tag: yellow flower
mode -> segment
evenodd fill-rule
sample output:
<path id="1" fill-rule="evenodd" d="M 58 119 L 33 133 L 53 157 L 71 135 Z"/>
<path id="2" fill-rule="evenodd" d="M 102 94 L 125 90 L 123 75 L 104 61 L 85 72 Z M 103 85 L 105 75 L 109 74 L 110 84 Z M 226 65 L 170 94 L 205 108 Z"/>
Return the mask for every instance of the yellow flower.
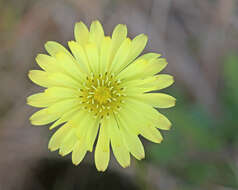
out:
<path id="1" fill-rule="evenodd" d="M 43 125 L 55 122 L 49 127 L 52 129 L 63 124 L 54 134 L 51 138 L 49 144 L 49 150 L 54 151 L 59 149 L 59 153 L 63 156 L 72 152 L 72 162 L 77 165 L 81 162 L 87 152 L 93 150 L 95 140 L 98 134 L 97 142 L 95 146 L 95 160 L 96 168 L 100 171 L 105 171 L 108 166 L 110 154 L 110 145 L 117 160 L 122 167 L 126 167 L 130 165 L 130 153 L 139 160 L 144 158 L 144 149 L 138 135 L 140 135 L 155 143 L 160 143 L 163 139 L 158 129 L 168 130 L 171 126 L 170 121 L 163 115 L 153 108 L 168 108 L 175 105 L 175 98 L 169 95 L 162 93 L 154 93 L 153 91 L 162 89 L 169 86 L 173 83 L 173 77 L 166 74 L 155 75 L 166 67 L 167 63 L 165 59 L 160 57 L 160 55 L 155 53 L 148 53 L 138 57 L 145 47 L 147 42 L 147 36 L 143 34 L 138 35 L 132 40 L 127 37 L 127 27 L 121 24 L 117 25 L 112 33 L 112 37 L 104 35 L 104 31 L 102 26 L 99 21 L 93 21 L 89 30 L 83 22 L 76 23 L 74 33 L 76 41 L 70 41 L 68 44 L 71 53 L 59 43 L 50 41 L 45 44 L 45 48 L 50 55 L 40 54 L 36 57 L 36 61 L 43 70 L 31 70 L 28 77 L 35 83 L 47 89 L 43 92 L 28 96 L 27 103 L 32 106 L 42 108 L 41 110 L 33 114 L 30 119 L 33 125 Z"/>

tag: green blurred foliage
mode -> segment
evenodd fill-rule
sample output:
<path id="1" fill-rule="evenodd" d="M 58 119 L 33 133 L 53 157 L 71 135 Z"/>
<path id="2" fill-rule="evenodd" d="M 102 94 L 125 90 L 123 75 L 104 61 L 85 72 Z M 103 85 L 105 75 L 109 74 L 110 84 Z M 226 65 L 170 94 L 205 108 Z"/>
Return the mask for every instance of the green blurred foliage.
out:
<path id="1" fill-rule="evenodd" d="M 217 116 L 212 116 L 200 105 L 193 102 L 179 89 L 170 94 L 176 94 L 177 102 L 176 109 L 166 110 L 166 113 L 173 123 L 172 129 L 164 134 L 165 139 L 161 145 L 151 144 L 148 151 L 148 161 L 156 164 L 168 170 L 172 176 L 174 176 L 182 181 L 181 189 L 193 189 L 196 187 L 204 187 L 204 189 L 210 189 L 210 184 L 216 184 L 237 189 L 238 187 L 237 169 L 235 165 L 235 160 L 232 160 L 233 151 L 238 147 L 237 123 L 238 107 L 238 73 L 238 54 L 230 54 L 224 59 L 223 80 L 222 88 L 219 90 L 222 92 L 218 95 L 219 101 L 222 105 L 221 113 Z"/>

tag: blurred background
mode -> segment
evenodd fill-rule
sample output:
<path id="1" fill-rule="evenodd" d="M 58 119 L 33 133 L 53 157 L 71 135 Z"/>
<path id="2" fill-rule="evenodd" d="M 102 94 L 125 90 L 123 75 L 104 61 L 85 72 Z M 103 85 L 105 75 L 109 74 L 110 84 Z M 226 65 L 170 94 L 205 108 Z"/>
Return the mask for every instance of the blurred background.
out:
<path id="1" fill-rule="evenodd" d="M 238 0 L 232 0 L 66 0 L 0 0 L 0 168 L 0 190 L 77 190 L 103 189 L 174 190 L 238 190 L 238 183 L 238 70 Z M 70 156 L 62 158 L 56 152 L 50 153 L 47 148 L 48 140 L 54 131 L 49 131 L 47 127 L 32 127 L 28 119 L 31 114 L 36 110 L 26 105 L 26 97 L 38 91 L 39 87 L 30 82 L 27 76 L 29 70 L 37 67 L 34 59 L 38 53 L 45 53 L 44 47 L 45 41 L 54 40 L 66 45 L 68 41 L 73 39 L 73 29 L 75 21 L 83 21 L 89 25 L 94 19 L 99 19 L 103 24 L 106 34 L 110 34 L 116 24 L 120 23 L 127 24 L 130 38 L 142 32 L 149 36 L 149 41 L 145 52 L 152 51 L 158 52 L 168 59 L 169 64 L 164 72 L 175 76 L 175 84 L 166 91 L 177 98 L 176 108 L 160 110 L 174 123 L 172 129 L 164 133 L 164 141 L 160 145 L 143 141 L 146 152 L 146 158 L 138 163 L 134 158 L 129 169 L 123 169 L 112 159 L 108 170 L 104 173 L 98 173 L 93 162 L 93 155 L 89 154 L 82 164 L 76 167 L 71 164 Z"/>

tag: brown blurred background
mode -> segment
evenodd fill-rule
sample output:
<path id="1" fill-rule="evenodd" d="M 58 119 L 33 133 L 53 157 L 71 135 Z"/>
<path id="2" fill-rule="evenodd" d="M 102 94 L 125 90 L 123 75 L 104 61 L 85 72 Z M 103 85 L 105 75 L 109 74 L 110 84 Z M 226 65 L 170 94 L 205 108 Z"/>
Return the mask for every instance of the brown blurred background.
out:
<path id="1" fill-rule="evenodd" d="M 233 190 L 238 189 L 238 127 L 237 123 L 238 105 L 238 50 L 238 0 L 233 0 L 0 0 L 0 153 L 0 190 L 18 190 L 37 189 L 41 190 L 86 189 L 97 189 L 186 190 Z M 70 157 L 62 158 L 55 152 L 51 154 L 46 147 L 52 131 L 45 127 L 32 127 L 28 120 L 29 116 L 36 110 L 26 105 L 26 97 L 40 89 L 31 83 L 27 77 L 28 70 L 37 68 L 34 59 L 38 53 L 45 53 L 44 46 L 46 41 L 54 40 L 66 45 L 68 41 L 73 39 L 73 29 L 75 21 L 83 21 L 89 25 L 94 19 L 99 19 L 105 28 L 106 34 L 110 34 L 116 24 L 122 23 L 127 25 L 130 38 L 142 32 L 148 35 L 149 41 L 145 52 L 152 51 L 159 52 L 168 59 L 169 64 L 165 72 L 175 75 L 176 84 L 166 91 L 174 95 L 177 99 L 177 107 L 163 111 L 173 123 L 173 127 L 171 131 L 164 133 L 165 139 L 161 145 L 155 145 L 145 141 L 146 160 L 138 162 L 133 159 L 130 169 L 121 169 L 112 158 L 108 171 L 104 173 L 97 173 L 93 161 L 93 155 L 89 154 L 83 164 L 76 167 L 71 164 Z"/>

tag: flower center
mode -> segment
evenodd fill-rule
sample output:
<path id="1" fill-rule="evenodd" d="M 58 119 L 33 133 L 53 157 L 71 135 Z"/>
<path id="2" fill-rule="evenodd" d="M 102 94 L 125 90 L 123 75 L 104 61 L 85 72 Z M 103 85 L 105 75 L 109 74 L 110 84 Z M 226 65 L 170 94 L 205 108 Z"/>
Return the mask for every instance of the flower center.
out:
<path id="1" fill-rule="evenodd" d="M 108 115 L 112 113 L 116 113 L 120 109 L 121 105 L 124 101 L 123 99 L 125 98 L 124 89 L 121 84 L 121 80 L 116 80 L 113 74 L 110 75 L 107 73 L 103 74 L 96 75 L 92 74 L 91 75 L 86 77 L 86 80 L 84 84 L 84 87 L 80 89 L 81 92 L 79 98 L 80 96 L 81 103 L 84 107 L 86 109 L 90 112 L 94 112 L 96 118 L 98 116 L 102 117 L 106 115 Z"/>
<path id="2" fill-rule="evenodd" d="M 110 88 L 109 90 L 107 87 L 100 87 L 96 89 L 94 95 L 94 99 L 100 104 L 105 104 L 109 98 L 110 99 L 112 97 L 111 94 Z"/>

